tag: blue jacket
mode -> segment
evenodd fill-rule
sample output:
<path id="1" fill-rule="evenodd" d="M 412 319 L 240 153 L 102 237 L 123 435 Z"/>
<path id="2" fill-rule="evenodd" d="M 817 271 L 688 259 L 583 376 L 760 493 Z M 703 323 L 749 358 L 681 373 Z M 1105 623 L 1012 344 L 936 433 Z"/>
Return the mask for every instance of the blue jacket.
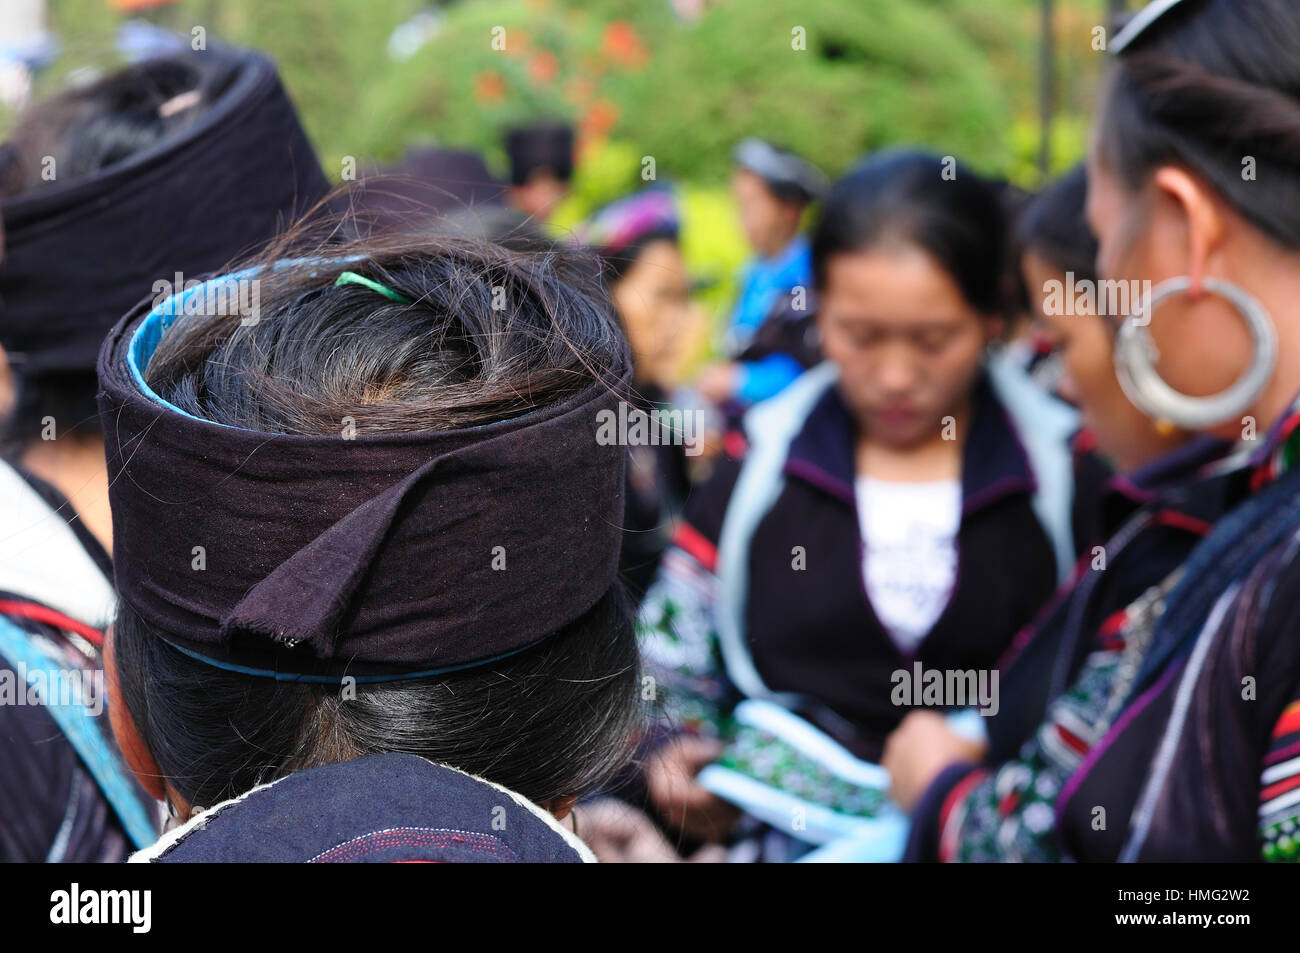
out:
<path id="1" fill-rule="evenodd" d="M 741 291 L 727 331 L 728 350 L 735 356 L 743 355 L 763 325 L 770 319 L 788 292 L 797 287 L 811 291 L 812 265 L 810 246 L 805 236 L 797 236 L 781 253 L 770 259 L 751 259 L 744 268 L 741 277 Z M 777 352 L 740 362 L 740 377 L 736 397 L 746 403 L 758 402 L 779 393 L 802 373 L 804 366 L 792 354 Z"/>

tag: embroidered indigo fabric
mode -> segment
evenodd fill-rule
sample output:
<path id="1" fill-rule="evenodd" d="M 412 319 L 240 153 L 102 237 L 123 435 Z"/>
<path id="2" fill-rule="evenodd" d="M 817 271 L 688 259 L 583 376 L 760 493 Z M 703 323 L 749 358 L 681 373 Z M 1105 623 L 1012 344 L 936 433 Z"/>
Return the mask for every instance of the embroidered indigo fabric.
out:
<path id="1" fill-rule="evenodd" d="M 261 54 L 223 49 L 202 55 L 221 58 L 226 87 L 204 115 L 155 146 L 88 177 L 15 196 L 3 203 L 4 250 L 0 263 L 0 344 L 20 362 L 23 375 L 93 370 L 101 342 L 113 323 L 154 289 L 155 282 L 205 277 L 241 253 L 264 243 L 325 195 L 329 186 L 272 63 Z"/>
<path id="2" fill-rule="evenodd" d="M 275 670 L 336 676 L 446 671 L 520 651 L 585 614 L 615 582 L 622 524 L 625 448 L 597 443 L 598 413 L 615 408 L 630 374 L 626 365 L 562 402 L 491 424 L 456 430 L 351 436 L 270 434 L 217 424 L 183 413 L 148 390 L 129 363 L 144 371 L 168 321 L 184 319 L 181 295 L 150 309 L 144 302 L 111 331 L 100 354 L 100 400 L 110 483 L 116 582 L 121 600 L 185 651 L 229 667 L 273 661 Z M 218 279 L 187 293 L 203 295 Z"/>
<path id="3" fill-rule="evenodd" d="M 537 808 L 530 810 L 524 800 L 482 780 L 410 754 L 387 753 L 297 772 L 201 815 L 174 840 L 167 839 L 132 860 L 171 863 L 216 862 L 328 863 L 455 862 L 506 863 L 576 863 L 588 859 Z"/>

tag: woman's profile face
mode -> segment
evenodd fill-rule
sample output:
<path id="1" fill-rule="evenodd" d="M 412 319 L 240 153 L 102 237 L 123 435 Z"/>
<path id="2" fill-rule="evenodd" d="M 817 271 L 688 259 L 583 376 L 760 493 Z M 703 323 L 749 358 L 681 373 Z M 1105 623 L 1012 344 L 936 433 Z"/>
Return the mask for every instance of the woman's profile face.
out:
<path id="1" fill-rule="evenodd" d="M 1099 244 L 1097 270 L 1103 282 L 1124 282 L 1132 301 L 1164 280 L 1187 275 L 1193 265 L 1193 243 L 1198 240 L 1185 202 L 1167 188 L 1159 187 L 1154 176 L 1141 191 L 1135 192 L 1125 187 L 1095 147 L 1088 161 L 1087 217 Z M 1187 294 L 1174 295 L 1144 317 L 1158 356 L 1153 366 L 1173 389 L 1192 396 L 1210 396 L 1231 387 L 1251 362 L 1252 344 L 1247 328 L 1230 305 L 1215 295 L 1204 293 L 1194 298 Z M 1203 275 L 1232 281 L 1223 253 L 1213 250 L 1205 256 Z M 1208 188 L 1185 172 L 1170 167 L 1196 201 L 1216 202 Z M 1210 431 L 1229 440 L 1240 436 L 1241 421 L 1231 419 Z"/>
<path id="2" fill-rule="evenodd" d="M 1057 388 L 1060 396 L 1078 407 L 1085 426 L 1094 434 L 1103 453 L 1123 472 L 1132 470 L 1187 440 L 1185 433 L 1159 434 L 1154 423 L 1128 401 L 1115 374 L 1112 355 L 1114 338 L 1106 318 L 1099 315 L 1095 308 L 1078 309 L 1074 300 L 1068 308 L 1051 307 L 1053 282 L 1068 288 L 1067 274 L 1032 250 L 1022 257 L 1021 268 L 1036 315 L 1036 326 L 1049 342 L 1061 364 L 1062 374 Z"/>
<path id="3" fill-rule="evenodd" d="M 613 301 L 625 327 L 639 375 L 650 380 L 661 381 L 669 378 L 678 358 L 678 348 L 684 330 L 690 321 L 689 280 L 686 265 L 678 245 L 667 239 L 650 241 L 612 289 Z"/>
<path id="4" fill-rule="evenodd" d="M 818 323 L 825 355 L 840 368 L 840 391 L 863 429 L 872 439 L 902 449 L 936 439 L 942 432 L 945 416 L 959 411 L 979 371 L 986 343 L 1000 330 L 1001 320 L 979 314 L 965 299 L 954 279 L 929 253 L 915 245 L 901 244 L 832 256 L 827 263 L 824 285 L 819 291 Z"/>

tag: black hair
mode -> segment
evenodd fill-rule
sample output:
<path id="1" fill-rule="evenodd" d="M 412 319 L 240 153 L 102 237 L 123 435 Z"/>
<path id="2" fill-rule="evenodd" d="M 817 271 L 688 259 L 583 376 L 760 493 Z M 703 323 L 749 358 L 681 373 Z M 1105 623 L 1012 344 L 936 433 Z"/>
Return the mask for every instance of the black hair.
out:
<path id="1" fill-rule="evenodd" d="M 357 685 L 352 699 L 338 686 L 283 683 L 215 668 L 181 653 L 126 605 L 119 607 L 113 634 L 113 651 L 123 702 L 162 776 L 191 805 L 210 806 L 297 771 L 385 752 L 409 752 L 501 784 L 536 802 L 582 793 L 604 785 L 629 760 L 642 709 L 636 703 L 638 655 L 628 596 L 616 586 L 585 615 L 537 645 L 501 661 L 439 677 Z"/>
<path id="2" fill-rule="evenodd" d="M 30 107 L 18 121 L 6 143 L 0 166 L 0 196 L 8 196 L 89 176 L 144 150 L 195 121 L 221 92 L 221 74 L 198 57 L 153 59 L 128 66 L 84 87 L 76 87 Z M 50 180 L 43 175 L 43 159 L 48 156 L 56 161 L 57 179 Z M 177 101 L 178 95 L 194 93 L 193 98 Z M 180 107 L 171 112 L 169 102 Z"/>
<path id="3" fill-rule="evenodd" d="M 331 257 L 365 254 L 357 268 L 412 303 L 395 302 L 364 286 L 321 284 L 318 256 L 265 273 L 258 322 L 242 327 L 240 315 L 197 317 L 167 331 L 144 373 L 149 384 L 162 398 L 199 417 L 267 433 L 331 433 L 346 414 L 369 433 L 467 427 L 510 417 L 560 401 L 627 363 L 627 345 L 605 303 L 585 278 L 594 271 L 559 248 L 528 254 L 476 239 L 386 234 L 328 248 Z M 189 803 L 207 806 L 298 770 L 382 752 L 409 752 L 473 773 L 537 801 L 581 793 L 600 784 L 627 763 L 643 710 L 637 697 L 638 655 L 631 607 L 618 582 L 590 610 L 535 646 L 504 659 L 441 676 L 358 685 L 351 699 L 336 685 L 291 684 L 217 669 L 177 651 L 124 603 L 118 610 L 113 651 L 126 707 L 162 774 Z M 282 258 L 301 236 L 290 233 L 262 257 L 262 265 Z M 504 288 L 510 308 L 496 307 L 495 288 Z"/>
<path id="4" fill-rule="evenodd" d="M 623 278 L 650 244 L 657 241 L 669 241 L 675 245 L 679 245 L 679 233 L 678 228 L 666 225 L 657 227 L 637 236 L 634 240 L 611 253 L 598 252 L 603 270 L 604 280 L 609 284 L 615 284 Z"/>
<path id="5" fill-rule="evenodd" d="M 1099 127 L 1100 154 L 1129 190 L 1138 191 L 1154 169 L 1164 164 L 1181 164 L 1205 179 L 1252 224 L 1284 247 L 1300 247 L 1300 97 L 1300 7 L 1292 0 L 1184 0 L 1149 27 L 1119 57 L 1105 95 Z"/>
<path id="6" fill-rule="evenodd" d="M 541 171 L 550 172 L 563 182 L 569 182 L 573 175 L 574 132 L 572 126 L 563 122 L 548 121 L 509 129 L 506 134 L 506 149 L 510 164 L 511 183 L 516 186 L 525 185 L 534 173 Z"/>
<path id="7" fill-rule="evenodd" d="M 1003 212 L 996 192 L 989 182 L 953 159 L 916 151 L 891 150 L 868 158 L 831 186 L 812 234 L 811 245 L 816 286 L 824 290 L 829 262 L 834 255 L 866 250 L 895 240 L 915 245 L 927 251 L 954 280 L 968 303 L 982 314 L 1002 316 L 1005 305 L 1002 273 L 1006 236 Z"/>
<path id="8" fill-rule="evenodd" d="M 1016 225 L 1016 244 L 1022 254 L 1031 251 L 1062 272 L 1075 274 L 1078 279 L 1097 280 L 1096 261 L 1098 245 L 1086 218 L 1087 176 L 1085 166 L 1079 165 L 1040 193 L 1027 204 Z"/>
<path id="9" fill-rule="evenodd" d="M 1009 335 L 1013 333 L 1016 326 L 1032 309 L 1031 298 L 1020 267 L 1023 250 L 1017 230 L 1012 223 L 1018 223 L 1026 210 L 1035 197 L 1035 193 L 1020 187 L 1003 178 L 989 180 L 998 197 L 1007 226 L 1005 230 L 1005 249 L 1003 258 L 1002 293 Z"/>

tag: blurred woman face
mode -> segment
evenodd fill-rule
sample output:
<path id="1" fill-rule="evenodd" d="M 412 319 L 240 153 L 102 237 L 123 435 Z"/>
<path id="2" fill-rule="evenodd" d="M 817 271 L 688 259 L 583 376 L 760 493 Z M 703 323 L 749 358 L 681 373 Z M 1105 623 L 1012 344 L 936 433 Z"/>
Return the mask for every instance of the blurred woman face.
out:
<path id="1" fill-rule="evenodd" d="M 1095 148 L 1088 162 L 1088 219 L 1099 243 L 1097 266 L 1101 279 L 1136 282 L 1136 289 L 1190 273 L 1195 244 L 1206 240 L 1207 229 L 1190 215 L 1217 202 L 1204 185 L 1179 169 L 1160 170 L 1140 193 L 1129 192 Z M 1194 396 L 1206 396 L 1221 392 L 1237 380 L 1251 362 L 1253 348 L 1247 328 L 1227 301 L 1208 293 L 1197 296 L 1184 294 L 1171 297 L 1150 315 L 1148 329 L 1159 355 L 1154 368 L 1173 389 Z M 1229 269 L 1221 252 L 1204 253 L 1203 276 L 1226 277 Z M 1208 431 L 1229 441 L 1241 437 L 1241 420 L 1232 419 Z"/>
<path id="2" fill-rule="evenodd" d="M 941 437 L 944 417 L 961 409 L 980 369 L 985 346 L 1001 330 L 1001 319 L 979 314 L 965 299 L 954 280 L 929 253 L 914 245 L 902 244 L 831 256 L 828 262 L 824 287 L 819 290 L 818 323 L 825 355 L 841 369 L 839 389 L 864 431 L 877 441 L 903 450 Z"/>
<path id="3" fill-rule="evenodd" d="M 638 376 L 665 384 L 671 377 L 679 356 L 679 344 L 690 318 L 689 284 L 686 266 L 678 245 L 667 239 L 650 241 L 612 289 L 614 305 L 623 322 L 631 347 Z"/>
<path id="4" fill-rule="evenodd" d="M 775 196 L 763 180 L 755 173 L 742 169 L 733 174 L 732 190 L 739 214 L 742 229 L 750 245 L 762 256 L 769 257 L 777 255 L 793 237 L 798 228 L 802 209 L 798 205 L 782 201 Z"/>
<path id="5" fill-rule="evenodd" d="M 1186 434 L 1179 432 L 1161 436 L 1153 422 L 1128 401 L 1115 375 L 1112 356 L 1114 338 L 1106 319 L 1094 312 L 1080 313 L 1073 307 L 1065 314 L 1054 313 L 1061 309 L 1045 307 L 1051 282 L 1066 283 L 1066 274 L 1031 250 L 1022 257 L 1022 272 L 1038 315 L 1038 325 L 1061 362 L 1063 372 L 1058 387 L 1059 395 L 1079 407 L 1084 424 L 1094 433 L 1102 451 L 1120 471 L 1130 471 L 1185 441 Z"/>

